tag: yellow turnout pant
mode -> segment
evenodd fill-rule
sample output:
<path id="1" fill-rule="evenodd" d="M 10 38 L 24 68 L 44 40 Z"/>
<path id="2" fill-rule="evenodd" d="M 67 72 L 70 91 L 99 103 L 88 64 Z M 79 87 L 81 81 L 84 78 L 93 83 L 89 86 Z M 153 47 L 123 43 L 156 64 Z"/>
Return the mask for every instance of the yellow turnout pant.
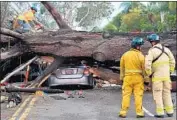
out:
<path id="1" fill-rule="evenodd" d="M 130 76 L 125 76 L 123 81 L 122 92 L 122 103 L 121 110 L 119 114 L 125 116 L 126 116 L 130 103 L 130 98 L 133 91 L 135 101 L 136 113 L 138 115 L 142 115 L 143 117 L 144 113 L 142 109 L 142 104 L 144 89 L 144 84 L 143 77 L 140 75 L 132 75 Z"/>
<path id="2" fill-rule="evenodd" d="M 172 100 L 171 95 L 171 81 L 157 81 L 152 83 L 153 96 L 156 106 L 156 111 L 157 115 L 164 115 L 164 108 L 167 114 L 172 114 L 174 112 Z"/>

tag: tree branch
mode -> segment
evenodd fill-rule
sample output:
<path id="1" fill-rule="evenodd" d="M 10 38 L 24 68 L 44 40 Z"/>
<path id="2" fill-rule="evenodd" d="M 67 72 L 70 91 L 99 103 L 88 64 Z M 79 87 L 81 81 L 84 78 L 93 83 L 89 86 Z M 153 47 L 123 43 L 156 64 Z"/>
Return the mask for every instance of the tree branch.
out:
<path id="1" fill-rule="evenodd" d="M 38 56 L 35 56 L 35 57 L 31 59 L 27 62 L 21 65 L 14 70 L 12 70 L 14 71 L 5 76 L 3 80 L 1 80 L 1 83 L 7 82 L 10 77 L 17 73 L 21 70 L 25 68 L 26 66 L 30 64 L 38 58 Z"/>
<path id="2" fill-rule="evenodd" d="M 60 64 L 61 66 L 62 62 L 63 64 L 64 58 L 58 57 L 53 57 L 55 58 L 53 62 L 52 61 L 51 65 L 48 66 L 41 75 L 37 77 L 34 81 L 34 83 L 32 83 L 29 87 L 35 86 L 41 83 L 41 82 L 45 82 L 43 80 L 46 78 L 44 77 L 49 77 L 51 73 L 57 69 Z"/>
<path id="3" fill-rule="evenodd" d="M 0 60 L 5 60 L 12 57 L 17 56 L 21 54 L 23 54 L 23 52 L 22 52 L 20 47 L 18 46 L 20 45 L 14 45 L 11 49 L 5 52 L 2 52 L 0 56 Z"/>
<path id="4" fill-rule="evenodd" d="M 61 29 L 71 29 L 65 22 L 65 20 L 64 22 L 61 16 L 56 10 L 49 2 L 43 1 L 41 2 L 51 14 L 60 28 Z"/>
<path id="5" fill-rule="evenodd" d="M 2 43 L 6 43 L 10 41 L 13 42 L 17 41 L 16 40 L 16 39 L 12 37 L 4 35 L 0 35 L 0 40 L 1 38 L 0 43 L 1 44 Z"/>
<path id="6" fill-rule="evenodd" d="M 6 17 L 7 13 L 7 9 L 9 4 L 8 1 L 5 5 L 4 11 L 4 15 L 3 13 L 1 24 L 2 22 L 3 24 Z"/>
<path id="7" fill-rule="evenodd" d="M 79 24 L 88 16 L 90 9 L 88 8 L 87 12 L 83 18 L 81 19 L 77 25 L 81 25 Z"/>
<path id="8" fill-rule="evenodd" d="M 24 39 L 24 36 L 23 35 L 13 31 L 5 28 L 1 28 L 0 33 L 1 34 L 9 36 L 20 39 Z"/>

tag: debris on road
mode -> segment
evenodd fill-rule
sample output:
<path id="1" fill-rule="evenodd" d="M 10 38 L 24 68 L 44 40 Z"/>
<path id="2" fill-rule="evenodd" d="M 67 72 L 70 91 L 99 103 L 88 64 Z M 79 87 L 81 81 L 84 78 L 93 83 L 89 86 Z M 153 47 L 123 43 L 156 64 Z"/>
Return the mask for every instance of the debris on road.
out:
<path id="1" fill-rule="evenodd" d="M 1 79 L 1 84 L 5 83 L 3 82 L 8 82 L 9 78 L 18 72 L 23 69 L 34 61 L 39 57 L 36 56 L 24 64 L 21 65 L 14 70 L 12 70 L 14 71 L 8 74 L 7 73 L 7 77 L 6 75 L 2 81 Z"/>
<path id="2" fill-rule="evenodd" d="M 7 108 L 11 108 L 16 106 L 22 102 L 22 97 L 20 93 L 16 92 L 11 92 L 13 93 L 10 93 L 8 97 L 8 101 Z"/>
<path id="3" fill-rule="evenodd" d="M 21 92 L 34 93 L 37 91 L 42 91 L 46 93 L 63 93 L 65 92 L 59 89 L 55 89 L 43 88 L 21 88 L 9 87 L 5 87 L 5 88 L 3 91 L 1 88 L 1 91 L 12 92 Z"/>
<path id="4" fill-rule="evenodd" d="M 59 95 L 54 95 L 56 96 L 49 96 L 55 99 L 56 100 L 66 100 L 66 98 Z"/>
<path id="5" fill-rule="evenodd" d="M 2 103 L 8 100 L 8 97 L 4 96 L 1 96 L 1 100 L 0 103 Z"/>

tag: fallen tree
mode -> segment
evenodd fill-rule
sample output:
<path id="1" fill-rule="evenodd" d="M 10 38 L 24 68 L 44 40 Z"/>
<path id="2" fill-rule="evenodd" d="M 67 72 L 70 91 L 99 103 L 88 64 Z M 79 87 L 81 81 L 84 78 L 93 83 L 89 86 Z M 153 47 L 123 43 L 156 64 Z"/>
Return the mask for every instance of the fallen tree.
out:
<path id="1" fill-rule="evenodd" d="M 130 46 L 130 41 L 132 37 L 130 37 L 130 34 L 126 36 L 116 36 L 110 39 L 110 40 L 102 38 L 102 34 L 100 33 L 94 33 L 82 32 L 67 30 L 58 30 L 60 31 L 52 32 L 47 32 L 47 33 L 28 36 L 20 35 L 19 38 L 22 43 L 14 46 L 9 51 L 3 52 L 1 54 L 1 60 L 4 60 L 11 57 L 16 56 L 17 56 L 26 52 L 31 52 L 40 53 L 59 56 L 66 57 L 92 57 L 96 60 L 100 61 L 111 60 L 119 60 L 122 54 L 128 50 L 129 50 Z M 162 44 L 168 44 L 168 45 L 172 50 L 175 55 L 176 55 L 176 43 L 175 38 L 171 39 L 167 39 L 161 40 Z M 150 44 L 146 41 L 145 44 L 142 48 L 143 54 L 147 54 L 148 49 L 150 48 Z M 5 28 L 1 28 L 2 31 Z M 9 34 L 10 35 L 13 37 L 13 35 Z M 23 38 L 24 36 L 24 39 L 20 39 Z M 5 31 L 7 31 L 6 28 Z"/>
<path id="2" fill-rule="evenodd" d="M 1 53 L 1 61 L 8 59 L 12 57 L 18 56 L 25 53 L 33 52 L 37 54 L 45 54 L 53 56 L 55 60 L 54 61 L 44 72 L 44 74 L 36 78 L 36 82 L 40 82 L 47 76 L 56 69 L 57 69 L 58 65 L 62 64 L 61 60 L 62 61 L 68 57 L 91 57 L 96 60 L 98 61 L 113 60 L 119 60 L 123 53 L 130 49 L 130 42 L 133 36 L 142 36 L 146 37 L 149 33 L 143 33 L 139 34 L 131 33 L 121 33 L 115 36 L 110 36 L 106 37 L 100 33 L 88 33 L 90 32 L 72 30 L 63 20 L 60 14 L 51 6 L 49 2 L 42 2 L 42 3 L 48 10 L 50 12 L 60 28 L 58 31 L 45 31 L 41 33 L 33 34 L 24 33 L 26 34 L 20 34 L 10 30 L 3 28 L 2 27 L 0 33 L 15 38 L 16 44 L 7 51 Z M 169 33 L 164 33 L 166 34 L 161 34 L 162 38 L 162 44 L 168 44 L 172 51 L 175 55 L 176 57 L 176 43 L 175 39 L 176 39 L 174 35 L 170 35 L 170 39 L 165 38 L 164 36 L 169 36 Z M 142 49 L 142 53 L 147 54 L 148 49 L 151 47 L 149 43 L 145 41 L 145 44 Z"/>
<path id="3" fill-rule="evenodd" d="M 129 49 L 130 44 L 130 40 L 131 40 L 133 36 L 142 36 L 146 37 L 149 33 L 142 33 L 138 34 L 130 33 L 119 33 L 118 35 L 110 37 L 103 37 L 102 33 L 91 33 L 83 31 L 76 31 L 71 29 L 63 20 L 61 16 L 56 10 L 49 2 L 42 2 L 42 3 L 48 10 L 52 15 L 56 22 L 60 28 L 58 31 L 46 31 L 41 33 L 33 34 L 24 33 L 26 34 L 20 34 L 10 30 L 3 28 L 2 27 L 0 33 L 4 35 L 7 35 L 16 38 L 18 42 L 21 42 L 21 44 L 18 44 L 13 47 L 9 51 L 3 52 L 1 54 L 1 60 L 4 60 L 11 57 L 16 56 L 17 56 L 26 52 L 31 52 L 40 53 L 59 56 L 68 57 L 78 57 L 82 56 L 87 57 L 92 57 L 97 60 L 99 61 L 112 60 L 119 60 L 122 54 Z M 167 33 L 165 34 L 161 34 L 162 38 L 162 43 L 165 44 L 167 43 L 171 49 L 172 49 L 174 54 L 176 54 L 175 43 L 176 43 L 175 38 L 175 36 L 169 39 L 170 38 L 166 39 L 163 38 L 170 35 Z M 144 53 L 145 55 L 150 47 L 150 44 L 146 41 L 145 44 L 142 49 Z"/>

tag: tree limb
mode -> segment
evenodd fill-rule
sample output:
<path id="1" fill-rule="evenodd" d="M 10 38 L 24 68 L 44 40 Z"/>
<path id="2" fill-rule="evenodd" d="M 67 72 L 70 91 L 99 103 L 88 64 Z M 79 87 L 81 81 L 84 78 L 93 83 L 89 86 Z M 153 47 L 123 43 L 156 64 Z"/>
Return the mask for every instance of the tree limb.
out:
<path id="1" fill-rule="evenodd" d="M 10 41 L 13 42 L 17 41 L 15 40 L 17 39 L 9 36 L 4 35 L 0 35 L 0 40 L 1 38 L 0 43 L 6 43 Z"/>
<path id="2" fill-rule="evenodd" d="M 14 72 L 12 72 L 7 75 L 6 76 L 2 81 L 1 79 L 1 83 L 7 82 L 9 78 L 18 72 L 23 69 L 28 65 L 32 63 L 32 62 L 38 58 L 38 56 L 36 56 L 27 62 L 19 66 L 19 67 L 14 70 L 12 71 Z"/>
<path id="3" fill-rule="evenodd" d="M 0 33 L 1 34 L 9 36 L 20 39 L 24 39 L 24 36 L 23 35 L 13 31 L 5 28 L 1 28 Z"/>
<path id="4" fill-rule="evenodd" d="M 3 14 L 1 23 L 4 23 L 5 17 L 6 19 L 8 5 L 9 5 L 9 2 L 5 2 L 7 3 L 3 6 L 5 6 L 4 10 L 4 14 Z"/>
<path id="5" fill-rule="evenodd" d="M 39 85 L 45 81 L 42 80 L 45 80 L 49 77 L 52 72 L 58 68 L 58 66 L 62 64 L 64 60 L 64 58 L 59 57 L 55 57 L 55 59 L 51 64 L 51 65 L 46 68 L 42 74 L 35 79 L 34 83 L 33 83 L 28 87 L 37 86 L 39 83 Z"/>
<path id="6" fill-rule="evenodd" d="M 5 52 L 2 52 L 0 55 L 0 60 L 2 61 L 12 57 L 20 55 L 24 53 L 26 51 L 22 51 L 20 46 L 18 45 L 19 44 L 15 45 L 11 48 L 9 48 L 11 49 Z"/>
<path id="7" fill-rule="evenodd" d="M 56 10 L 49 2 L 45 1 L 41 1 L 41 2 L 51 14 L 60 28 L 61 29 L 71 29 L 65 22 L 65 20 L 64 22 L 61 16 Z"/>
<path id="8" fill-rule="evenodd" d="M 83 18 L 81 19 L 77 25 L 81 25 L 79 24 L 88 16 L 90 9 L 89 7 L 87 11 L 87 12 Z"/>

